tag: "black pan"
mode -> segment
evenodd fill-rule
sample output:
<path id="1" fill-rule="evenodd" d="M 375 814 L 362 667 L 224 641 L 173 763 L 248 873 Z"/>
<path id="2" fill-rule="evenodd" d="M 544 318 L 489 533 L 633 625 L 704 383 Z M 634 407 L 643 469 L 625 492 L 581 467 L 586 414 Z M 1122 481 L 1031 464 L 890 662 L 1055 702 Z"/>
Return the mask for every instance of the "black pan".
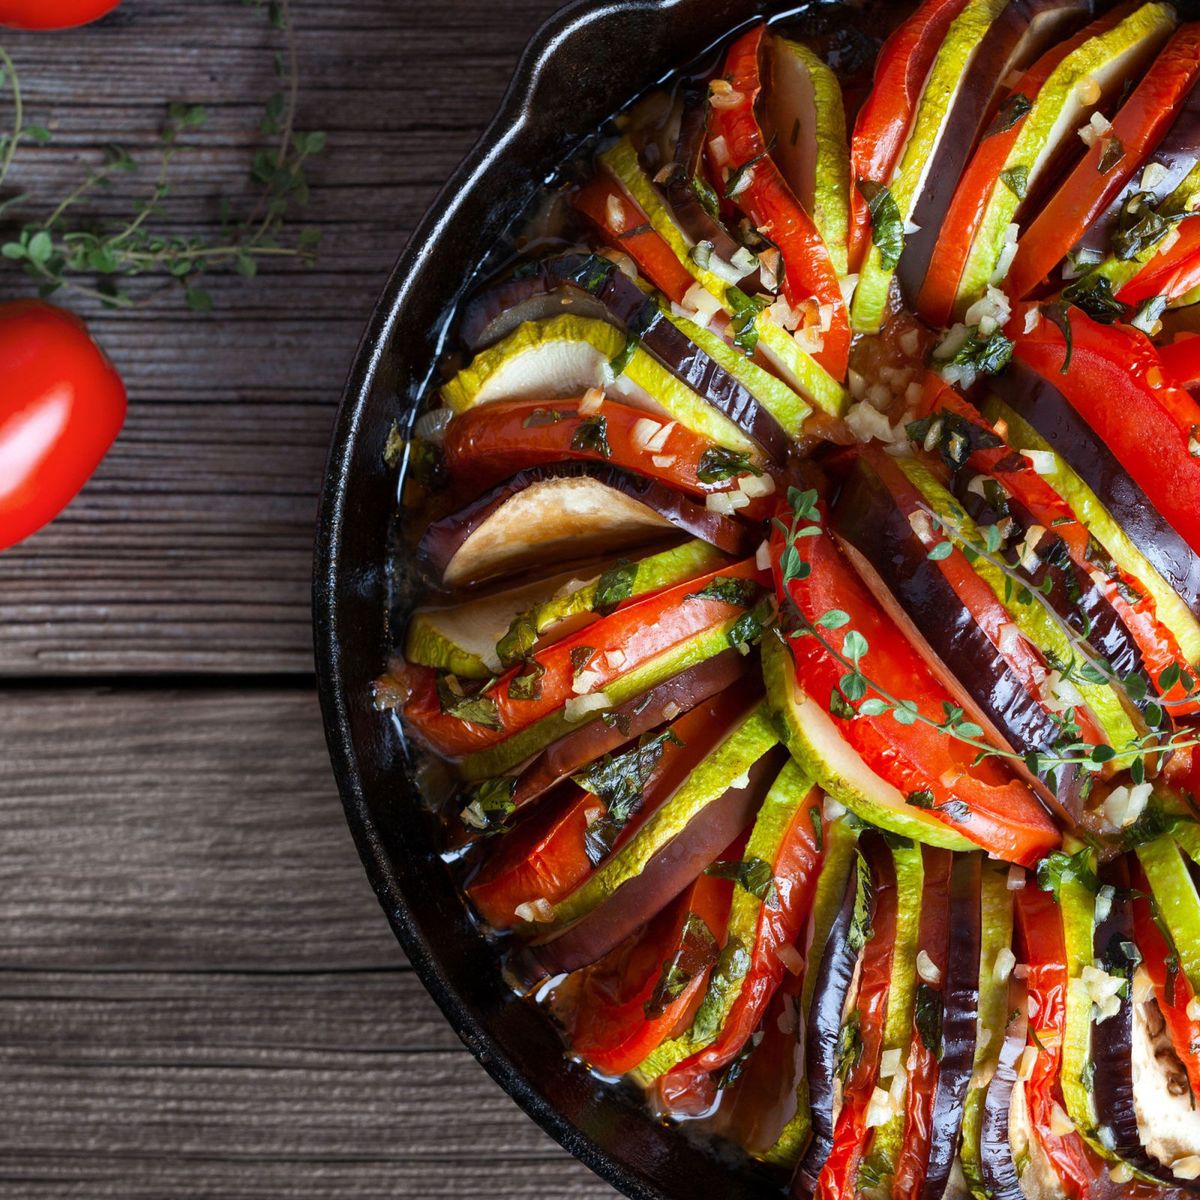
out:
<path id="1" fill-rule="evenodd" d="M 462 1039 L 499 1084 L 545 1129 L 577 1157 L 631 1198 L 713 1196 L 744 1200 L 775 1191 L 756 1171 L 650 1119 L 633 1093 L 606 1086 L 564 1057 L 562 1044 L 545 1016 L 516 998 L 500 977 L 497 954 L 472 923 L 460 892 L 439 857 L 396 727 L 372 708 L 371 685 L 387 660 L 387 552 L 396 498 L 396 473 L 384 464 L 384 446 L 393 420 L 409 418 L 438 351 L 439 338 L 460 291 L 548 175 L 631 98 L 747 21 L 787 6 L 750 0 L 577 0 L 555 15 L 531 41 L 495 120 L 432 205 L 399 260 L 369 320 L 338 413 L 323 491 L 315 556 L 314 613 L 318 681 L 331 758 L 348 820 L 372 885 L 413 967 Z"/>

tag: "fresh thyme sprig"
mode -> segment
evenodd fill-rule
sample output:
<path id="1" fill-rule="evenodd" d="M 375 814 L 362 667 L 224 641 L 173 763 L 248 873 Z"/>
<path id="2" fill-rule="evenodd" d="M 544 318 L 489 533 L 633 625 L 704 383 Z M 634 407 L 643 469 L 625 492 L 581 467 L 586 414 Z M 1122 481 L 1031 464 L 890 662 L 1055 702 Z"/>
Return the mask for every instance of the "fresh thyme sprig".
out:
<path id="1" fill-rule="evenodd" d="M 1200 745 L 1200 738 L 1184 728 L 1163 737 L 1160 732 L 1150 732 L 1118 750 L 1106 744 L 1096 745 L 1079 740 L 1079 729 L 1071 709 L 1056 715 L 1065 742 L 1053 752 L 1035 751 L 1023 755 L 989 742 L 978 724 L 966 719 L 963 708 L 943 701 L 943 720 L 922 712 L 916 702 L 895 695 L 865 672 L 862 664 L 870 649 L 866 637 L 850 626 L 849 613 L 831 608 L 811 622 L 791 599 L 786 585 L 809 577 L 812 565 L 804 560 L 798 545 L 804 539 L 824 534 L 815 490 L 790 489 L 787 497 L 792 510 L 791 524 L 775 519 L 786 539 L 780 566 L 790 621 L 783 623 L 790 637 L 812 637 L 845 671 L 829 701 L 831 714 L 844 718 L 890 714 L 900 725 L 924 724 L 977 750 L 976 763 L 992 757 L 1023 763 L 1032 774 L 1045 779 L 1063 767 L 1075 766 L 1096 773 L 1109 764 L 1129 767 L 1136 783 L 1144 780 L 1146 759 L 1169 751 Z M 935 560 L 949 553 L 950 542 L 940 542 L 928 552 Z M 844 629 L 840 650 L 824 633 Z"/>
<path id="2" fill-rule="evenodd" d="M 255 276 L 261 259 L 294 258 L 306 263 L 314 262 L 320 231 L 306 228 L 288 245 L 281 241 L 282 228 L 291 211 L 307 202 L 306 163 L 325 147 L 326 134 L 295 130 L 299 88 L 296 47 L 288 0 L 242 0 L 266 13 L 271 25 L 283 35 L 286 49 L 275 56 L 275 72 L 281 89 L 269 99 L 259 130 L 273 142 L 254 156 L 250 176 L 260 190 L 259 201 L 247 218 L 234 222 L 228 201 L 222 200 L 221 234 L 217 239 L 180 235 L 154 228 L 171 193 L 171 164 L 187 148 L 182 138 L 206 124 L 207 112 L 202 105 L 171 103 L 161 131 L 155 183 L 127 220 L 113 224 L 75 216 L 83 201 L 119 174 L 137 171 L 138 165 L 124 147 L 109 145 L 104 158 L 47 216 L 24 223 L 14 237 L 0 245 L 0 255 L 20 263 L 45 297 L 62 290 L 94 299 L 109 307 L 124 308 L 149 302 L 152 297 L 135 300 L 122 281 L 147 276 L 181 284 L 187 305 L 197 312 L 213 308 L 212 296 L 198 281 L 209 271 L 231 267 L 243 276 Z M 0 83 L 8 86 L 13 104 L 13 130 L 0 140 L 0 184 L 4 179 L 21 139 L 48 141 L 51 135 L 42 127 L 25 125 L 21 87 L 10 57 L 0 48 Z M 0 210 L 25 199 L 13 196 Z"/>

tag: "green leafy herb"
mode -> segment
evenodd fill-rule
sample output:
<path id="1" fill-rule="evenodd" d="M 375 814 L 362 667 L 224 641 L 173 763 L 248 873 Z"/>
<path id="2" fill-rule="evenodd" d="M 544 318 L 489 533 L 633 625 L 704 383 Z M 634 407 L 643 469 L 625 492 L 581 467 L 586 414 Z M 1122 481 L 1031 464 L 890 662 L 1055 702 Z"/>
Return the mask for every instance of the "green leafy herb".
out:
<path id="1" fill-rule="evenodd" d="M 465 796 L 469 801 L 461 811 L 460 818 L 468 827 L 481 832 L 495 832 L 504 825 L 515 810 L 514 798 L 517 782 L 516 777 L 503 776 L 484 781 L 468 791 Z"/>
<path id="2" fill-rule="evenodd" d="M 539 637 L 535 611 L 529 611 L 517 615 L 513 620 L 507 633 L 501 637 L 496 646 L 497 656 L 504 667 L 509 668 L 528 658 Z"/>
<path id="3" fill-rule="evenodd" d="M 835 1074 L 844 1082 L 852 1071 L 857 1067 L 863 1050 L 860 1028 L 860 1013 L 856 1010 L 850 1013 L 840 1032 L 836 1057 Z"/>
<path id="4" fill-rule="evenodd" d="M 617 609 L 620 604 L 632 596 L 638 572 L 638 564 L 625 560 L 621 560 L 613 566 L 606 569 L 600 576 L 597 582 L 593 607 L 594 611 L 601 615 L 608 615 Z"/>
<path id="5" fill-rule="evenodd" d="M 1012 359 L 1013 344 L 999 329 L 986 337 L 979 334 L 977 329 L 973 329 L 963 344 L 948 361 L 948 364 L 970 367 L 978 374 L 998 375 Z"/>
<path id="6" fill-rule="evenodd" d="M 1105 276 L 1093 274 L 1082 278 L 1065 288 L 1062 293 L 1063 299 L 1068 301 L 1101 323 L 1108 324 L 1124 319 L 1127 307 L 1114 296 L 1110 280 Z"/>
<path id="7" fill-rule="evenodd" d="M 731 309 L 731 317 L 729 325 L 734 335 L 733 342 L 748 358 L 754 355 L 758 340 L 757 320 L 767 303 L 763 298 L 750 297 L 736 286 L 731 285 L 726 288 L 725 298 Z"/>
<path id="8" fill-rule="evenodd" d="M 619 240 L 626 240 L 653 232 L 653 227 L 649 222 L 644 222 L 636 226 L 625 230 L 616 235 Z"/>
<path id="9" fill-rule="evenodd" d="M 743 614 L 730 628 L 727 634 L 727 640 L 730 646 L 739 649 L 744 653 L 748 653 L 749 646 L 760 639 L 764 629 L 761 617 L 757 611 L 751 611 Z"/>
<path id="10" fill-rule="evenodd" d="M 1044 891 L 1051 892 L 1057 898 L 1064 883 L 1077 882 L 1094 893 L 1099 890 L 1099 882 L 1092 867 L 1090 851 L 1085 848 L 1073 854 L 1056 850 L 1038 862 L 1036 870 L 1037 886 Z"/>
<path id="11" fill-rule="evenodd" d="M 542 427 L 554 424 L 575 415 L 574 413 L 566 410 L 536 408 L 522 420 L 522 428 L 533 428 Z"/>
<path id="12" fill-rule="evenodd" d="M 772 137 L 765 148 L 760 152 L 730 172 L 727 179 L 724 197 L 730 199 L 738 195 L 749 183 L 755 165 L 766 157 L 776 140 Z"/>
<path id="13" fill-rule="evenodd" d="M 761 901 L 769 903 L 773 900 L 776 893 L 773 870 L 770 864 L 757 857 L 751 857 L 743 860 L 715 862 L 706 869 L 706 875 L 732 880 L 750 894 Z"/>
<path id="14" fill-rule="evenodd" d="M 1103 138 L 1103 148 L 1098 164 L 1098 171 L 1102 174 L 1106 174 L 1125 158 L 1125 147 L 1118 137 L 1111 135 Z"/>
<path id="15" fill-rule="evenodd" d="M 697 599 L 714 600 L 742 608 L 749 608 L 757 599 L 761 591 L 760 585 L 754 579 L 726 576 L 716 576 L 700 590 L 686 595 L 685 600 Z"/>
<path id="16" fill-rule="evenodd" d="M 593 452 L 606 459 L 611 457 L 611 450 L 607 437 L 607 420 L 603 414 L 596 414 L 581 421 L 572 438 L 571 449 L 581 452 Z"/>
<path id="17" fill-rule="evenodd" d="M 307 263 L 314 262 L 320 231 L 304 228 L 289 247 L 279 240 L 288 216 L 308 201 L 307 163 L 325 148 L 326 134 L 295 129 L 299 85 L 294 34 L 287 0 L 249 0 L 268 14 L 272 26 L 282 31 L 287 49 L 275 57 L 279 91 L 269 100 L 258 131 L 273 144 L 254 155 L 250 178 L 261 191 L 257 204 L 241 221 L 225 215 L 221 237 L 212 240 L 179 232 L 180 221 L 163 208 L 174 187 L 173 161 L 188 149 L 184 138 L 207 123 L 207 111 L 201 104 L 170 103 L 160 132 L 154 180 L 132 214 L 116 221 L 78 214 L 81 206 L 119 174 L 136 172 L 138 164 L 126 149 L 110 145 L 103 160 L 47 215 L 24 223 L 14 238 L 0 246 L 2 256 L 20 263 L 45 296 L 62 290 L 95 299 L 109 308 L 124 308 L 150 303 L 153 293 L 136 299 L 125 282 L 143 276 L 178 282 L 187 307 L 198 313 L 212 311 L 213 299 L 199 281 L 207 272 L 230 269 L 244 276 L 254 276 L 262 260 L 291 257 Z M 5 176 L 19 142 L 50 140 L 44 127 L 24 125 L 19 83 L 10 58 L 0 51 L 0 62 L 14 99 L 15 130 L 0 142 L 0 182 Z"/>
<path id="18" fill-rule="evenodd" d="M 693 980 L 716 961 L 719 953 L 719 946 L 707 923 L 695 913 L 689 912 L 685 919 L 680 938 L 671 955 L 663 964 L 659 980 L 643 1008 L 647 1019 L 652 1020 L 662 1016 L 670 1005 L 682 995 Z"/>
<path id="19" fill-rule="evenodd" d="M 911 442 L 930 448 L 937 448 L 944 461 L 954 470 L 962 468 L 976 451 L 997 448 L 1004 444 L 992 430 L 961 415 L 944 409 L 939 409 L 925 417 L 909 423 L 904 429 Z"/>
<path id="20" fill-rule="evenodd" d="M 1041 306 L 1041 312 L 1048 319 L 1062 332 L 1065 343 L 1064 360 L 1059 374 L 1067 375 L 1073 352 L 1073 338 L 1068 309 L 1066 304 L 1059 302 Z"/>
<path id="21" fill-rule="evenodd" d="M 750 965 L 750 955 L 740 940 L 735 937 L 729 940 L 722 950 L 710 977 L 707 992 L 696 1013 L 691 1030 L 692 1037 L 699 1042 L 710 1042 L 719 1031 L 727 1006 L 727 1000 L 747 973 Z"/>
<path id="22" fill-rule="evenodd" d="M 697 479 L 703 483 L 712 483 L 721 482 L 746 474 L 761 476 L 762 471 L 752 464 L 748 455 L 720 446 L 716 446 L 704 452 L 699 461 L 697 469 Z"/>
<path id="23" fill-rule="evenodd" d="M 1175 223 L 1183 219 L 1187 212 L 1171 213 L 1161 211 L 1153 207 L 1158 199 L 1152 191 L 1135 192 L 1122 205 L 1111 241 L 1114 256 L 1120 261 L 1130 261 L 1152 247 L 1168 233 Z"/>
<path id="24" fill-rule="evenodd" d="M 1022 93 L 1013 93 L 1002 105 L 983 137 L 988 137 L 1011 130 L 1031 109 L 1031 101 Z"/>
<path id="25" fill-rule="evenodd" d="M 542 678 L 545 673 L 545 667 L 534 659 L 529 659 L 520 671 L 510 680 L 507 692 L 509 699 L 524 701 L 539 700 L 542 695 Z"/>
<path id="26" fill-rule="evenodd" d="M 867 179 L 858 179 L 857 188 L 867 203 L 871 218 L 873 242 L 880 255 L 881 263 L 885 269 L 891 270 L 898 264 L 904 248 L 904 222 L 895 199 L 887 186 Z"/>
<path id="27" fill-rule="evenodd" d="M 585 671 L 597 652 L 595 648 L 590 646 L 578 646 L 571 649 L 569 656 L 574 681 L 578 681 L 580 674 Z"/>
<path id="28" fill-rule="evenodd" d="M 614 378 L 619 378 L 626 370 L 637 351 L 639 346 L 639 341 L 637 337 L 629 336 L 622 350 L 610 361 L 609 366 Z"/>
<path id="29" fill-rule="evenodd" d="M 1027 193 L 1029 177 L 1028 167 L 1022 164 L 1003 170 L 1000 174 L 1000 179 L 1011 192 L 1019 199 L 1024 199 Z"/>
<path id="30" fill-rule="evenodd" d="M 617 838 L 629 819 L 639 810 L 644 798 L 644 791 L 668 744 L 679 746 L 683 744 L 673 732 L 668 730 L 656 736 L 644 735 L 636 747 L 617 755 L 608 754 L 573 778 L 576 784 L 599 798 L 605 806 L 606 812 L 588 828 L 585 834 L 585 850 L 593 867 L 610 854 Z"/>
<path id="31" fill-rule="evenodd" d="M 942 993 L 921 980 L 916 986 L 914 1014 L 916 1027 L 923 1044 L 939 1061 L 943 1052 L 942 1035 L 944 1000 Z"/>
<path id="32" fill-rule="evenodd" d="M 719 218 L 720 208 L 720 201 L 715 189 L 703 178 L 697 175 L 691 178 L 691 188 L 701 206 L 708 215 L 714 219 Z"/>
<path id="33" fill-rule="evenodd" d="M 465 693 L 457 677 L 449 673 L 441 673 L 437 676 L 436 687 L 442 712 L 466 723 L 474 724 L 493 731 L 502 731 L 503 725 L 496 700 L 482 690 L 475 693 Z"/>

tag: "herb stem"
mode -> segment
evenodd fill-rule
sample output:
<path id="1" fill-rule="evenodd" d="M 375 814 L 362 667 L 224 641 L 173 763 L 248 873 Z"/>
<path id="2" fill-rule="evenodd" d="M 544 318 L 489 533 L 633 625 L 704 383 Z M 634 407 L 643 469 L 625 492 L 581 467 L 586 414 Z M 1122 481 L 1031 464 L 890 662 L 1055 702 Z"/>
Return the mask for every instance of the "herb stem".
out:
<path id="1" fill-rule="evenodd" d="M 0 64 L 6 73 L 13 101 L 13 129 L 5 148 L 3 158 L 0 162 L 0 185 L 2 185 L 9 171 L 22 135 L 24 119 L 23 98 L 18 74 L 12 59 L 6 50 L 0 45 Z"/>

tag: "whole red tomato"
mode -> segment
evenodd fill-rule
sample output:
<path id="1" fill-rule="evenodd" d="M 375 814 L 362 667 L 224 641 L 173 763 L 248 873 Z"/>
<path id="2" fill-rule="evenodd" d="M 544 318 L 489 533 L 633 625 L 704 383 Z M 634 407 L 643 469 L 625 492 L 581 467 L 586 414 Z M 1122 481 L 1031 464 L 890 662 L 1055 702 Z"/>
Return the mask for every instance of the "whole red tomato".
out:
<path id="1" fill-rule="evenodd" d="M 0 305 L 0 550 L 11 546 L 51 521 L 69 504 L 99 464 L 121 429 L 126 411 L 126 392 L 120 376 L 77 317 L 42 301 L 18 301 Z"/>
<path id="2" fill-rule="evenodd" d="M 64 29 L 84 25 L 96 20 L 116 8 L 121 0 L 0 0 L 0 25 L 26 29 Z"/>

